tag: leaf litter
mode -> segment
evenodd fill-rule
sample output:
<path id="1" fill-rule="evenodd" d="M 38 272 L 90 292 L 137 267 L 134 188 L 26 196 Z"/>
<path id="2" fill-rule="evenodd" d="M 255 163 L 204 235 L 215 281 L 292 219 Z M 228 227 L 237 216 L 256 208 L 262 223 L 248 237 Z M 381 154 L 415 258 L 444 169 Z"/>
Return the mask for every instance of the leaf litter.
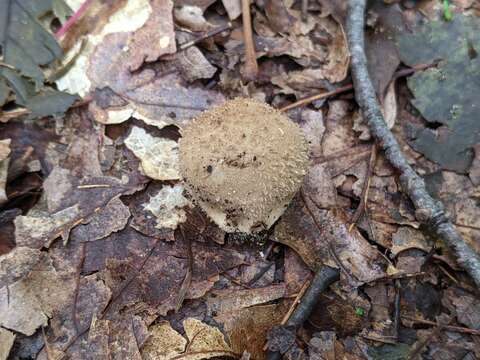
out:
<path id="1" fill-rule="evenodd" d="M 40 90 L 38 105 L 36 125 L 19 118 L 2 125 L 0 148 L 1 215 L 0 220 L 0 358 L 38 358 L 199 359 L 221 357 L 264 359 L 267 340 L 295 358 L 405 358 L 416 348 L 426 356 L 446 354 L 452 358 L 479 357 L 477 346 L 479 310 L 474 289 L 446 248 L 418 224 L 413 207 L 400 188 L 398 179 L 380 152 L 373 159 L 370 133 L 349 93 L 291 110 L 287 113 L 303 130 L 310 145 L 311 166 L 300 192 L 270 232 L 249 236 L 224 233 L 196 207 L 185 191 L 178 170 L 178 141 L 182 128 L 199 113 L 238 95 L 255 97 L 281 107 L 303 97 L 342 87 L 348 79 L 349 56 L 344 32 L 345 14 L 344 2 L 310 2 L 305 14 L 294 1 L 255 3 L 252 7 L 254 35 L 260 71 L 256 83 L 242 80 L 244 53 L 239 1 L 206 1 L 200 2 L 157 0 L 91 4 L 59 41 L 68 54 L 62 61 L 65 71 L 56 82 L 58 88 L 88 98 L 88 104 L 69 111 L 62 117 L 43 117 L 57 112 L 47 90 Z M 474 103 L 474 70 L 476 43 L 474 18 L 463 16 L 473 5 L 459 5 L 452 22 L 430 22 L 409 27 L 427 7 L 412 10 L 379 2 L 371 10 L 367 32 L 367 47 L 376 90 L 383 105 L 384 116 L 418 172 L 423 175 L 431 192 L 444 202 L 457 227 L 477 251 L 480 237 L 476 145 L 467 107 Z M 341 279 L 322 294 L 308 321 L 286 341 L 280 327 L 316 271 L 323 264 L 340 270 Z M 28 75 L 43 87 L 45 75 L 36 72 L 0 81 L 0 104 L 13 100 L 10 88 L 13 80 L 22 85 Z M 408 66 L 434 62 L 437 66 L 417 72 L 405 82 L 395 74 L 400 60 Z M 473 85 L 467 98 L 457 84 Z M 452 115 L 450 106 L 461 102 L 461 109 Z M 81 2 L 68 1 L 75 14 Z M 226 29 L 204 38 L 205 34 L 218 28 Z M 51 11 L 53 5 L 46 0 L 42 8 Z M 43 71 L 43 63 L 29 69 Z M 423 139 L 434 134 L 427 146 Z M 362 206 L 358 220 L 353 214 Z M 431 98 L 442 104 L 431 106 Z M 66 17 L 56 10 L 63 23 Z"/>

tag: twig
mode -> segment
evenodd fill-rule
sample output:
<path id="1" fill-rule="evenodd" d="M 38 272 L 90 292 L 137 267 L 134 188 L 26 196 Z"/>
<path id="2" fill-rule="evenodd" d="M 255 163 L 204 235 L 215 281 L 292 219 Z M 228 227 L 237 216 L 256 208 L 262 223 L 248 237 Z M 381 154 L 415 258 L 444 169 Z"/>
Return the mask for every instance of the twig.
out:
<path id="1" fill-rule="evenodd" d="M 285 325 L 298 328 L 306 321 L 316 304 L 320 294 L 326 290 L 331 284 L 339 280 L 340 274 L 338 270 L 327 266 L 322 266 L 316 273 L 308 289 L 298 305 L 288 320 Z M 267 356 L 267 360 L 273 360 L 280 359 L 281 355 L 279 352 L 269 352 Z"/>
<path id="2" fill-rule="evenodd" d="M 359 204 L 353 215 L 351 220 L 351 224 L 349 228 L 349 232 L 351 231 L 365 211 L 367 206 L 368 200 L 368 196 L 371 180 L 373 173 L 376 161 L 377 151 L 377 146 L 373 143 L 371 150 L 371 152 L 366 174 L 362 190 Z"/>
<path id="3" fill-rule="evenodd" d="M 337 95 L 353 90 L 353 84 L 348 84 L 344 86 L 328 92 L 324 92 L 307 97 L 299 100 L 293 103 L 283 107 L 278 110 L 282 111 L 286 111 L 291 109 L 309 104 L 314 101 L 324 99 L 333 96 Z M 411 75 L 418 71 L 425 70 L 432 67 L 436 67 L 436 64 L 420 64 L 422 65 L 417 65 L 411 68 L 403 69 L 398 71 L 393 75 L 392 80 L 403 77 Z"/>
<path id="4" fill-rule="evenodd" d="M 243 31 L 245 50 L 245 78 L 250 81 L 252 81 L 256 79 L 258 72 L 258 66 L 256 56 L 255 48 L 253 38 L 253 33 L 251 21 L 250 4 L 250 0 L 241 0 L 242 6 L 242 11 Z"/>
<path id="5" fill-rule="evenodd" d="M 233 23 L 229 22 L 228 23 L 215 29 L 211 30 L 192 40 L 179 45 L 178 48 L 181 52 L 182 51 L 200 42 L 216 35 L 232 28 L 232 24 Z"/>
<path id="6" fill-rule="evenodd" d="M 61 27 L 55 34 L 55 38 L 59 39 L 65 35 L 69 30 L 85 13 L 87 11 L 93 0 L 85 0 L 83 4 L 80 7 Z"/>
<path id="7" fill-rule="evenodd" d="M 82 244 L 81 242 L 81 247 L 80 252 L 81 250 L 80 260 L 78 265 L 76 277 L 75 282 L 75 287 L 73 304 L 72 309 L 72 317 L 75 330 L 77 334 L 80 332 L 79 323 L 77 315 L 77 309 L 78 297 L 80 285 L 80 278 L 83 266 L 85 260 L 86 250 L 86 244 L 84 241 Z"/>
<path id="8" fill-rule="evenodd" d="M 416 209 L 415 215 L 419 221 L 430 226 L 433 232 L 446 243 L 456 256 L 458 263 L 469 273 L 476 285 L 480 288 L 480 256 L 469 246 L 458 232 L 446 215 L 442 203 L 433 199 L 427 191 L 423 179 L 418 176 L 406 160 L 401 151 L 398 143 L 386 124 L 376 97 L 375 91 L 368 73 L 364 44 L 365 10 L 367 0 L 349 0 L 349 11 L 347 21 L 347 35 L 351 57 L 352 75 L 355 91 L 355 96 L 373 136 L 375 137 L 389 162 L 399 173 L 400 182 L 403 189 L 412 201 Z"/>
<path id="9" fill-rule="evenodd" d="M 313 95 L 297 101 L 293 103 L 283 107 L 278 110 L 283 111 L 285 111 L 298 107 L 309 104 L 314 101 L 341 94 L 342 93 L 349 91 L 353 89 L 353 84 L 349 84 L 344 86 L 328 92 L 325 92 Z"/>
<path id="10" fill-rule="evenodd" d="M 303 296 L 311 283 L 311 279 L 307 279 L 300 290 L 292 304 L 289 310 L 282 320 L 281 325 L 285 325 L 286 324 L 293 313 L 297 306 L 300 302 Z"/>
<path id="11" fill-rule="evenodd" d="M 103 319 L 111 307 L 120 297 L 123 293 L 137 277 L 143 269 L 146 264 L 153 254 L 157 247 L 160 241 L 160 238 L 156 238 L 152 246 L 147 255 L 143 260 L 138 268 L 134 269 L 132 276 L 124 282 L 117 292 L 112 296 L 107 304 L 103 310 L 99 313 L 98 320 Z M 89 324 L 81 331 L 76 334 L 66 343 L 62 349 L 63 352 L 67 352 L 68 349 L 80 338 L 87 333 L 90 329 L 91 324 Z"/>
<path id="12" fill-rule="evenodd" d="M 454 332 L 463 333 L 479 336 L 480 336 L 480 330 L 476 329 L 471 329 L 466 327 L 462 327 L 450 325 L 443 325 L 444 329 L 450 331 Z M 434 326 L 439 326 L 441 325 L 437 322 L 432 321 L 403 315 L 401 317 L 407 320 L 408 320 L 412 321 L 416 323 Z"/>
<path id="13" fill-rule="evenodd" d="M 394 308 L 394 312 L 393 321 L 394 337 L 398 342 L 399 330 L 400 326 L 401 294 L 401 284 L 399 279 L 395 280 L 395 291 Z"/>
<path id="14" fill-rule="evenodd" d="M 390 339 L 386 337 L 379 337 L 367 335 L 361 335 L 361 337 L 366 339 L 369 340 L 386 344 L 390 344 L 394 345 L 398 343 L 393 339 Z"/>
<path id="15" fill-rule="evenodd" d="M 175 313 L 179 311 L 185 299 L 187 293 L 190 288 L 192 280 L 193 273 L 194 259 L 192 250 L 192 246 L 190 238 L 185 235 L 184 229 L 181 224 L 179 227 L 183 239 L 183 243 L 186 247 L 187 253 L 187 258 L 188 260 L 186 272 L 179 291 L 176 298 Z"/>

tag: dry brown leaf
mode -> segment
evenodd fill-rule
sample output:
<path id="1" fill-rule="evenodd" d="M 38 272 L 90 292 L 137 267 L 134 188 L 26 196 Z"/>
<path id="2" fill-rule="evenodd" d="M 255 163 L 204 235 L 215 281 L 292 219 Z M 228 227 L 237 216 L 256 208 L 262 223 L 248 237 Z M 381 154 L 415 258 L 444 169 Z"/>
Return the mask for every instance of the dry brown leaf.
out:
<path id="1" fill-rule="evenodd" d="M 7 183 L 8 170 L 10 161 L 9 162 L 10 146 L 11 139 L 0 140 L 0 206 L 8 200 L 7 195 L 5 190 Z"/>
<path id="2" fill-rule="evenodd" d="M 323 137 L 325 130 L 323 119 L 323 115 L 321 111 L 315 111 L 310 109 L 306 109 L 302 111 L 301 117 L 301 121 L 299 125 L 304 133 L 305 137 L 309 144 L 310 157 L 320 157 L 322 154 L 322 148 L 321 146 Z"/>
<path id="3" fill-rule="evenodd" d="M 280 242 L 294 249 L 311 269 L 315 271 L 319 266 L 326 265 L 342 269 L 345 281 L 354 286 L 358 286 L 365 282 L 369 282 L 384 276 L 387 265 L 385 260 L 360 234 L 357 230 L 349 232 L 345 216 L 341 211 L 325 210 L 317 208 L 307 194 L 304 201 L 298 197 L 292 203 L 275 228 L 275 239 Z"/>
<path id="4" fill-rule="evenodd" d="M 461 289 L 450 287 L 445 292 L 442 302 L 445 306 L 455 314 L 458 322 L 472 329 L 479 329 L 480 319 L 480 303 L 477 298 L 467 293 Z"/>
<path id="5" fill-rule="evenodd" d="M 189 342 L 188 343 L 185 355 L 188 360 L 196 360 L 205 359 L 218 356 L 233 355 L 230 347 L 225 340 L 221 330 L 203 323 L 195 318 L 188 318 L 182 322 Z"/>
<path id="6" fill-rule="evenodd" d="M 393 255 L 396 256 L 401 252 L 405 250 L 412 249 L 419 249 L 424 251 L 428 253 L 432 248 L 433 244 L 424 235 L 421 231 L 413 228 L 403 226 L 398 228 L 397 232 L 393 234 L 392 239 L 392 245 L 391 250 Z"/>
<path id="7" fill-rule="evenodd" d="M 474 146 L 475 156 L 469 171 L 469 176 L 473 184 L 476 186 L 480 185 L 480 144 L 478 144 Z"/>
<path id="8" fill-rule="evenodd" d="M 85 22 L 81 21 L 78 24 L 79 29 L 72 29 L 65 40 L 64 47 L 68 48 L 72 48 L 71 53 L 67 54 L 65 62 L 76 56 L 75 64 L 69 68 L 67 73 L 59 79 L 56 82 L 60 90 L 64 90 L 70 93 L 76 93 L 83 97 L 91 90 L 91 83 L 86 75 L 89 64 L 89 59 L 95 48 L 107 34 L 115 33 L 119 32 L 132 33 L 141 28 L 147 21 L 153 12 L 148 0 L 130 1 L 122 1 L 115 2 L 115 6 L 99 4 L 95 4 L 90 9 L 91 13 L 83 18 Z M 84 33 L 88 33 L 81 54 L 76 54 L 81 47 L 82 37 Z"/>
<path id="9" fill-rule="evenodd" d="M 111 200 L 106 206 L 98 211 L 88 224 L 80 225 L 73 229 L 71 235 L 80 241 L 84 242 L 87 241 L 95 241 L 106 237 L 112 233 L 122 230 L 127 224 L 130 217 L 130 212 L 128 207 L 124 205 L 122 201 L 117 197 Z"/>
<path id="10" fill-rule="evenodd" d="M 184 79 L 188 82 L 192 82 L 199 79 L 209 79 L 214 76 L 217 70 L 205 57 L 201 51 L 195 46 L 192 46 L 176 54 L 175 58 L 179 69 Z"/>
<path id="11" fill-rule="evenodd" d="M 222 3 L 225 8 L 226 11 L 230 20 L 234 20 L 240 16 L 242 12 L 241 4 L 241 0 L 222 0 Z"/>
<path id="12" fill-rule="evenodd" d="M 148 2 L 151 7 L 151 13 L 148 19 L 142 27 L 137 30 L 130 36 L 125 48 L 121 49 L 126 59 L 126 63 L 130 71 L 136 71 L 145 62 L 152 62 L 160 58 L 162 55 L 175 53 L 176 49 L 175 36 L 173 25 L 173 4 L 172 0 L 152 0 Z"/>
<path id="13" fill-rule="evenodd" d="M 156 223 L 155 227 L 158 229 L 176 229 L 179 223 L 182 223 L 186 221 L 186 214 L 183 208 L 190 205 L 190 203 L 183 195 L 184 188 L 180 183 L 173 186 L 163 186 L 156 194 L 151 197 L 149 202 L 143 205 L 144 210 L 151 213 L 154 217 Z"/>
<path id="14" fill-rule="evenodd" d="M 181 7 L 174 9 L 174 16 L 176 23 L 193 31 L 198 32 L 203 31 L 207 31 L 213 27 L 205 18 L 203 14 L 203 10 L 197 6 L 186 5 Z"/>
<path id="15" fill-rule="evenodd" d="M 162 321 L 149 327 L 150 336 L 141 350 L 143 360 L 164 360 L 171 359 L 177 355 L 183 353 L 187 344 L 187 340 L 171 327 L 169 321 Z"/>
<path id="16" fill-rule="evenodd" d="M 36 329 L 41 326 L 47 326 L 49 317 L 52 317 L 53 313 L 63 308 L 67 303 L 73 291 L 74 283 L 70 279 L 66 278 L 53 267 L 51 260 L 47 254 L 43 253 L 42 260 L 35 265 L 27 276 L 16 282 L 0 289 L 0 325 L 12 330 L 20 332 L 28 336 L 33 335 Z"/>
<path id="17" fill-rule="evenodd" d="M 209 293 L 207 297 L 206 302 L 209 314 L 215 313 L 219 315 L 224 314 L 228 314 L 239 310 L 245 308 L 266 303 L 283 297 L 285 293 L 285 284 L 277 284 L 261 288 L 247 289 L 237 290 L 233 289 L 219 290 L 214 290 Z"/>
<path id="18" fill-rule="evenodd" d="M 267 339 L 266 337 L 269 330 L 275 325 L 279 325 L 283 317 L 289 309 L 282 303 L 280 304 L 255 306 L 240 309 L 229 313 L 225 313 L 215 316 L 215 320 L 223 325 L 225 331 L 231 344 L 232 348 L 235 353 L 240 354 L 246 351 L 251 354 L 251 358 L 261 360 L 266 359 L 266 354 L 263 348 Z"/>
<path id="19" fill-rule="evenodd" d="M 145 360 L 171 360 L 179 358 L 189 360 L 198 360 L 221 356 L 227 356 L 232 355 L 231 348 L 226 342 L 222 333 L 216 328 L 208 325 L 194 318 L 188 318 L 183 321 L 184 328 L 187 339 L 183 337 L 176 331 L 172 328 L 168 322 L 164 321 L 154 325 L 150 329 L 151 335 L 142 349 L 142 358 Z"/>
<path id="20" fill-rule="evenodd" d="M 30 211 L 28 215 L 22 216 L 18 216 L 15 220 L 15 235 L 16 243 L 20 246 L 24 246 L 39 249 L 43 247 L 49 247 L 56 238 L 61 237 L 64 242 L 67 242 L 72 228 L 81 222 L 81 213 L 78 204 L 52 214 L 41 211 Z"/>
<path id="21" fill-rule="evenodd" d="M 297 253 L 291 249 L 287 247 L 285 254 L 285 273 L 284 278 L 286 285 L 286 297 L 291 296 L 295 296 L 309 280 L 312 276 L 312 272 Z"/>
<path id="22" fill-rule="evenodd" d="M 103 88 L 108 87 L 118 96 L 128 102 L 128 107 L 134 110 L 133 115 L 145 122 L 160 128 L 170 124 L 181 126 L 201 111 L 224 101 L 224 97 L 220 93 L 198 87 L 187 87 L 180 74 L 176 71 L 172 72 L 170 68 L 176 64 L 161 63 L 166 69 L 156 71 L 150 68 L 142 69 L 134 73 L 130 72 L 123 55 L 118 49 L 126 46 L 129 38 L 127 33 L 114 33 L 106 36 L 89 58 L 90 64 L 87 75 L 91 80 L 93 88 Z"/>
<path id="23" fill-rule="evenodd" d="M 7 286 L 21 279 L 29 274 L 32 269 L 41 259 L 41 254 L 40 250 L 19 246 L 18 243 L 15 248 L 7 254 L 0 256 L 0 288 Z"/>
<path id="24" fill-rule="evenodd" d="M 1 328 L 0 329 L 0 360 L 7 360 L 8 356 L 13 345 L 15 339 L 15 335 L 11 332 L 5 329 Z"/>

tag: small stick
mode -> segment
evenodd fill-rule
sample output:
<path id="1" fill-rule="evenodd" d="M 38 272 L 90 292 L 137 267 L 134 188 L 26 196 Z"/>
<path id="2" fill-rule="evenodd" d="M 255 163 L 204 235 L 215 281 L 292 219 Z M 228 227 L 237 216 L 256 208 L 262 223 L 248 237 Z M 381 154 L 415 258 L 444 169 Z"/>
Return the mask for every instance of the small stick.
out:
<path id="1" fill-rule="evenodd" d="M 450 325 L 443 325 L 443 329 L 454 332 L 463 333 L 480 336 L 480 330 Z M 404 315 L 400 316 L 407 320 L 413 321 L 417 323 L 422 324 L 436 326 L 442 325 L 438 323 L 433 321 L 411 317 Z"/>
<path id="2" fill-rule="evenodd" d="M 289 310 L 282 320 L 281 325 L 285 325 L 289 319 L 296 307 L 300 302 L 302 297 L 305 293 L 311 283 L 311 279 L 307 279 L 304 283 L 302 287 L 296 297 Z"/>
<path id="3" fill-rule="evenodd" d="M 365 49 L 365 22 L 366 0 L 348 0 L 349 8 L 347 20 L 347 36 L 351 57 L 352 77 L 355 88 L 355 96 L 358 104 L 373 136 L 379 144 L 379 148 L 384 152 L 386 158 L 398 173 L 401 186 L 404 192 L 408 195 L 416 209 L 415 215 L 418 220 L 429 227 L 434 235 L 445 243 L 455 255 L 459 264 L 466 270 L 478 288 L 480 284 L 480 256 L 462 236 L 452 223 L 445 211 L 443 204 L 431 196 L 428 192 L 423 178 L 419 176 L 405 158 L 398 142 L 386 124 L 368 71 Z"/>
<path id="4" fill-rule="evenodd" d="M 362 338 L 369 340 L 378 342 L 382 343 L 394 345 L 398 343 L 394 340 L 391 340 L 386 337 L 381 338 L 379 337 L 372 336 L 366 335 L 362 335 Z"/>
<path id="5" fill-rule="evenodd" d="M 376 161 L 377 149 L 376 144 L 372 144 L 371 152 L 367 170 L 365 177 L 365 180 L 363 186 L 361 195 L 360 202 L 352 217 L 350 226 L 349 227 L 349 232 L 351 232 L 358 221 L 366 209 L 368 201 L 368 195 L 372 176 Z"/>
<path id="6" fill-rule="evenodd" d="M 353 84 L 349 84 L 334 90 L 313 95 L 297 101 L 293 103 L 283 107 L 278 110 L 282 111 L 286 111 L 298 107 L 309 104 L 314 101 L 319 100 L 347 92 L 353 89 Z M 403 69 L 396 72 L 393 76 L 392 80 L 394 80 L 401 77 L 405 77 L 414 74 L 415 72 L 425 70 L 432 67 L 436 67 L 436 64 L 424 64 L 420 65 L 417 65 L 411 68 Z"/>
<path id="7" fill-rule="evenodd" d="M 297 101 L 281 108 L 279 110 L 283 112 L 294 108 L 309 104 L 314 101 L 337 95 L 351 90 L 353 89 L 353 84 L 349 84 L 347 85 L 339 88 L 328 92 L 319 93 Z"/>
<path id="8" fill-rule="evenodd" d="M 300 327 L 306 320 L 309 316 L 318 300 L 319 295 L 323 292 L 333 283 L 339 280 L 340 274 L 338 270 L 327 266 L 322 266 L 317 271 L 312 280 L 310 285 L 299 303 L 286 323 L 285 326 L 292 326 L 296 328 Z M 267 356 L 267 360 L 275 360 L 280 359 L 281 355 L 279 352 L 269 352 Z"/>
<path id="9" fill-rule="evenodd" d="M 250 81 L 252 81 L 256 79 L 258 72 L 258 64 L 257 64 L 255 48 L 253 38 L 253 33 L 251 21 L 250 4 L 250 0 L 242 0 L 242 12 L 243 30 L 245 49 L 245 78 Z"/>
<path id="10" fill-rule="evenodd" d="M 112 186 L 109 184 L 86 184 L 84 185 L 79 185 L 78 184 L 77 189 L 86 189 L 103 188 L 109 188 Z"/>
<path id="11" fill-rule="evenodd" d="M 176 300 L 175 312 L 179 311 L 185 299 L 187 293 L 191 286 L 191 281 L 192 281 L 194 261 L 191 241 L 189 237 L 185 236 L 185 232 L 183 227 L 181 224 L 179 227 L 183 239 L 183 243 L 185 244 L 187 252 L 187 258 L 188 260 L 186 272 L 179 291 L 177 295 Z"/>
<path id="12" fill-rule="evenodd" d="M 178 47 L 180 51 L 182 51 L 206 39 L 207 39 L 232 28 L 232 24 L 233 23 L 229 22 L 228 23 L 215 29 L 209 31 L 204 33 L 204 34 L 195 39 L 179 45 Z"/>
<path id="13" fill-rule="evenodd" d="M 395 280 L 395 289 L 394 310 L 394 314 L 393 318 L 394 326 L 394 337 L 398 342 L 400 323 L 400 318 L 401 296 L 401 287 L 400 280 L 396 279 L 398 280 Z"/>

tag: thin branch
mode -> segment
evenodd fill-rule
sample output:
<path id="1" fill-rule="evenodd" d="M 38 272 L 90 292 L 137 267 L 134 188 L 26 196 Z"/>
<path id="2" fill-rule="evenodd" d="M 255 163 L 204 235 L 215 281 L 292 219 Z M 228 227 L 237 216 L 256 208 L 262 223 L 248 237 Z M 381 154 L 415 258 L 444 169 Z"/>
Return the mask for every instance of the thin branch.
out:
<path id="1" fill-rule="evenodd" d="M 443 325 L 443 329 L 453 332 L 464 333 L 472 335 L 480 336 L 480 330 L 450 325 Z M 422 324 L 434 326 L 438 326 L 442 325 L 437 322 L 413 317 L 402 315 L 401 317 L 404 319 L 412 321 L 419 324 Z"/>
<path id="2" fill-rule="evenodd" d="M 80 251 L 81 251 L 79 264 L 78 265 L 75 282 L 74 301 L 73 299 L 72 315 L 73 323 L 77 334 L 80 332 L 79 323 L 77 315 L 77 307 L 78 299 L 80 284 L 80 279 L 83 266 L 85 260 L 86 252 L 86 243 L 82 241 Z"/>
<path id="3" fill-rule="evenodd" d="M 242 11 L 243 31 L 245 50 L 245 78 L 250 81 L 252 81 L 256 79 L 258 72 L 258 66 L 256 56 L 255 47 L 253 39 L 253 33 L 251 19 L 250 4 L 250 0 L 241 0 L 242 6 Z"/>
<path id="4" fill-rule="evenodd" d="M 366 174 L 362 190 L 359 204 L 353 215 L 351 220 L 351 224 L 349 228 L 349 233 L 357 223 L 360 218 L 366 210 L 368 201 L 368 196 L 371 180 L 373 173 L 376 161 L 377 151 L 377 146 L 373 143 L 371 150 L 371 152 Z"/>
<path id="5" fill-rule="evenodd" d="M 365 119 L 372 133 L 391 164 L 398 172 L 401 185 L 406 194 L 408 194 L 416 209 L 416 218 L 423 223 L 428 225 L 437 236 L 445 242 L 455 255 L 459 264 L 468 272 L 478 287 L 480 287 L 480 256 L 465 241 L 445 214 L 443 204 L 439 201 L 433 199 L 427 191 L 424 181 L 413 169 L 402 154 L 400 147 L 392 133 L 388 128 L 383 117 L 367 67 L 367 61 L 365 53 L 364 38 L 366 0 L 349 0 L 349 11 L 347 21 L 347 35 L 351 57 L 352 75 L 355 91 L 355 96 Z"/>
<path id="6" fill-rule="evenodd" d="M 348 84 L 331 91 L 319 93 L 299 100 L 291 104 L 285 106 L 279 109 L 281 111 L 285 111 L 312 103 L 314 101 L 324 99 L 332 96 L 339 95 L 348 91 L 353 90 L 353 84 Z M 392 78 L 392 81 L 398 78 L 405 77 L 413 74 L 417 71 L 424 70 L 436 66 L 436 64 L 424 64 L 420 65 L 417 65 L 413 67 L 400 70 L 395 73 Z"/>
<path id="7" fill-rule="evenodd" d="M 310 315 L 313 309 L 316 304 L 320 294 L 326 290 L 331 284 L 339 280 L 340 274 L 338 270 L 327 266 L 322 266 L 316 273 L 308 289 L 298 305 L 295 309 L 285 325 L 288 327 L 292 326 L 296 328 L 300 327 Z M 281 355 L 279 352 L 269 352 L 267 356 L 267 360 L 275 360 L 280 359 Z"/>
<path id="8" fill-rule="evenodd" d="M 283 107 L 278 110 L 283 111 L 285 111 L 298 107 L 309 104 L 314 101 L 341 94 L 342 93 L 349 91 L 353 89 L 353 84 L 349 84 L 344 86 L 328 92 L 325 92 L 313 95 L 297 101 L 293 103 Z"/>
<path id="9" fill-rule="evenodd" d="M 183 243 L 186 247 L 187 255 L 187 259 L 188 259 L 186 272 L 175 301 L 175 312 L 179 311 L 185 299 L 187 293 L 191 286 L 192 279 L 193 273 L 194 259 L 192 250 L 192 246 L 190 238 L 185 235 L 184 229 L 181 224 L 179 227 L 182 237 Z"/>
<path id="10" fill-rule="evenodd" d="M 229 22 L 228 23 L 224 25 L 210 31 L 206 32 L 197 38 L 179 45 L 178 47 L 180 52 L 200 42 L 216 35 L 232 28 L 232 24 L 233 23 Z"/>

